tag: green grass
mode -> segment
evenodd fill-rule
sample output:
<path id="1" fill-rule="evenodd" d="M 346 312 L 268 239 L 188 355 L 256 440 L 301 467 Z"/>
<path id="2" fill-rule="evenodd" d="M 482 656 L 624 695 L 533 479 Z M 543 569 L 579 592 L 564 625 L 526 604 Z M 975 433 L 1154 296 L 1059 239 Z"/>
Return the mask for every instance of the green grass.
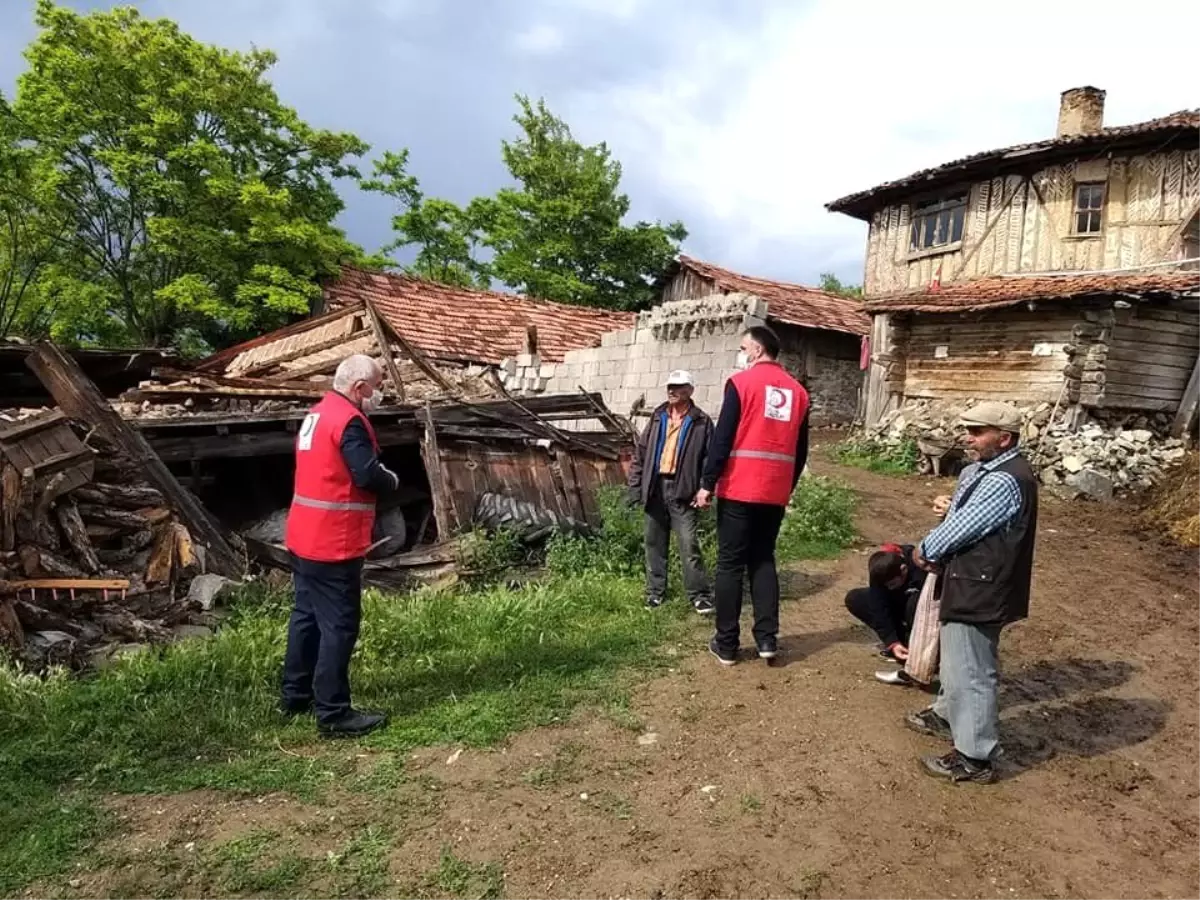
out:
<path id="1" fill-rule="evenodd" d="M 854 437 L 833 445 L 829 451 L 830 457 L 838 464 L 860 468 L 880 474 L 897 475 L 911 474 L 917 471 L 919 452 L 915 441 L 908 439 L 903 440 L 897 444 L 890 444 L 868 437 Z"/>
<path id="2" fill-rule="evenodd" d="M 391 726 L 354 745 L 366 762 L 316 741 L 311 718 L 287 721 L 274 713 L 290 597 L 249 588 L 234 598 L 231 615 L 215 636 L 132 654 L 87 678 L 58 673 L 38 679 L 0 664 L 0 895 L 13 895 L 40 878 L 51 884 L 114 829 L 99 800 L 105 793 L 167 793 L 204 788 L 254 796 L 280 790 L 307 801 L 321 801 L 332 789 L 387 798 L 405 784 L 404 752 L 427 745 L 488 746 L 526 727 L 563 720 L 584 704 L 631 730 L 642 726 L 628 706 L 629 675 L 644 667 L 668 664 L 651 650 L 696 626 L 684 603 L 672 603 L 653 616 L 642 609 L 641 516 L 608 491 L 602 498 L 606 526 L 596 540 L 553 540 L 542 577 L 514 590 L 484 580 L 462 589 L 386 597 L 369 591 L 364 599 L 364 622 L 352 673 L 356 704 L 387 710 Z M 832 555 L 852 540 L 853 494 L 827 478 L 805 478 L 780 535 L 780 560 Z M 280 857 L 244 876 L 254 883 L 232 883 L 233 875 L 206 877 L 214 891 L 226 893 L 303 893 L 313 874 L 311 861 Z M 343 852 L 357 863 L 344 889 L 364 894 L 383 891 L 385 872 L 373 863 L 387 835 L 371 832 Z M 572 760 L 556 759 L 536 779 L 552 784 Z M 477 559 L 506 559 L 512 548 L 476 547 Z M 261 838 L 251 836 L 221 852 L 251 852 Z M 704 542 L 710 557 L 715 544 L 711 514 L 705 517 Z M 210 865 L 229 869 L 220 856 Z"/>
<path id="3" fill-rule="evenodd" d="M 503 896 L 504 882 L 503 871 L 495 863 L 475 864 L 456 856 L 450 847 L 443 847 L 438 867 L 427 875 L 418 892 L 421 896 L 467 898 L 474 900 L 494 900 Z"/>

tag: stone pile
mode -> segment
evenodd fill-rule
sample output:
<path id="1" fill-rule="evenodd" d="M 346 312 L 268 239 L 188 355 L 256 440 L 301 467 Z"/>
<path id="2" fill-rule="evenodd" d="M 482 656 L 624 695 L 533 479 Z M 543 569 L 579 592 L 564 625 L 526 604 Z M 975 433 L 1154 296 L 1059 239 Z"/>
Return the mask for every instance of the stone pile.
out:
<path id="1" fill-rule="evenodd" d="M 1140 492 L 1152 486 L 1164 471 L 1183 460 L 1187 452 L 1184 441 L 1166 437 L 1167 416 L 1120 415 L 1096 418 L 1074 411 L 1055 410 L 1048 402 L 1023 409 L 1022 443 L 1043 484 L 1066 496 L 1108 500 L 1118 494 Z M 925 456 L 944 452 L 947 459 L 962 458 L 960 417 L 975 401 L 912 400 L 883 418 L 868 434 L 885 445 L 897 445 L 906 440 L 915 441 Z"/>

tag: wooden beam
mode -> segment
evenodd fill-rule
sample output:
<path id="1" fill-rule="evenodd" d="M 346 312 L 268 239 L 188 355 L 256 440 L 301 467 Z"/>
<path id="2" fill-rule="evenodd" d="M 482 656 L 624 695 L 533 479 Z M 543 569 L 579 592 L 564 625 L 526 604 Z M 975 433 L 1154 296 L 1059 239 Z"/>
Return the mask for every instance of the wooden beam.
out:
<path id="1" fill-rule="evenodd" d="M 386 336 L 399 345 L 403 352 L 428 376 L 448 394 L 453 396 L 459 393 L 457 386 L 448 381 L 437 368 L 432 365 L 421 351 L 419 351 L 397 332 L 384 317 L 377 317 Z M 372 305 L 368 303 L 367 307 L 377 316 Z"/>
<path id="2" fill-rule="evenodd" d="M 1199 356 L 1193 368 L 1182 398 L 1171 426 L 1171 434 L 1175 437 L 1182 437 L 1190 428 L 1200 406 L 1200 358 Z"/>
<path id="3" fill-rule="evenodd" d="M 373 334 L 381 356 L 385 370 L 393 384 L 397 399 L 402 401 L 406 398 L 404 384 L 394 359 L 390 342 L 384 327 L 373 305 L 368 300 L 365 305 Z"/>
<path id="4" fill-rule="evenodd" d="M 72 590 L 127 590 L 132 583 L 126 579 L 54 578 L 44 578 L 5 582 L 1 583 L 0 592 L 33 589 Z"/>
<path id="5" fill-rule="evenodd" d="M 430 486 L 435 520 L 438 530 L 438 540 L 444 542 L 451 538 L 457 517 L 452 498 L 446 486 L 435 426 L 430 404 L 427 402 L 421 416 L 425 425 L 425 433 L 421 445 L 421 454 Z"/>
<path id="6" fill-rule="evenodd" d="M 227 542 L 217 522 L 191 493 L 182 488 L 142 435 L 125 422 L 82 371 L 77 363 L 52 343 L 40 341 L 25 362 L 34 371 L 62 411 L 70 418 L 89 423 L 112 444 L 132 460 L 141 475 L 167 498 L 191 533 L 206 549 L 207 569 L 235 580 L 240 579 L 244 568 L 242 561 Z"/>

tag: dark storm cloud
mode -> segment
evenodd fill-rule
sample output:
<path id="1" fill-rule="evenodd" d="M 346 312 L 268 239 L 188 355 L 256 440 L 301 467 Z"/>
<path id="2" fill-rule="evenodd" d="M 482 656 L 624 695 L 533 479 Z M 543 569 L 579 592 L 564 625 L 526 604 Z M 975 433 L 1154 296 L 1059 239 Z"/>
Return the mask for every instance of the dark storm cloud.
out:
<path id="1" fill-rule="evenodd" d="M 500 159 L 500 140 L 513 135 L 514 93 L 546 98 L 551 109 L 566 117 L 570 97 L 651 81 L 696 50 L 686 35 L 706 31 L 731 37 L 755 31 L 765 4 L 731 4 L 715 0 L 536 0 L 529 2 L 378 0 L 333 3 L 314 0 L 144 0 L 135 4 L 147 16 L 169 16 L 198 39 L 241 50 L 254 46 L 275 50 L 280 60 L 269 76 L 283 99 L 313 125 L 355 133 L 371 144 L 374 152 L 408 147 L 411 169 L 427 193 L 463 202 L 506 184 L 507 176 Z M 689 251 L 719 259 L 727 239 L 718 222 L 706 222 L 689 198 L 667 195 L 655 180 L 653 167 L 619 153 L 635 217 L 684 221 L 690 230 Z M 348 184 L 343 189 L 347 207 L 341 221 L 352 238 L 372 250 L 389 240 L 391 207 L 385 199 L 360 193 Z M 0 3 L 0 89 L 10 94 L 23 63 L 19 51 L 33 36 L 32 3 Z M 715 113 L 736 99 L 736 85 L 701 85 L 703 104 Z M 802 270 L 788 249 L 771 247 L 772 258 L 760 262 L 776 276 Z M 578 137 L 587 142 L 606 140 L 604 121 L 571 122 Z M 110 3 L 76 0 L 68 4 L 80 10 L 111 7 Z"/>

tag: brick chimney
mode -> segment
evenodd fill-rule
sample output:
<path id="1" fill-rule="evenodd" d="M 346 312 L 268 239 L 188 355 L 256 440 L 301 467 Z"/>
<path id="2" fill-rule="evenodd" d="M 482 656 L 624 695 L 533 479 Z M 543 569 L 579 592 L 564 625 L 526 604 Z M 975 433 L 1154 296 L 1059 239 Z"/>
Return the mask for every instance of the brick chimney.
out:
<path id="1" fill-rule="evenodd" d="M 1091 86 L 1085 86 L 1066 90 L 1061 95 L 1056 137 L 1060 138 L 1097 133 L 1103 126 L 1103 115 L 1105 96 L 1105 91 Z"/>

